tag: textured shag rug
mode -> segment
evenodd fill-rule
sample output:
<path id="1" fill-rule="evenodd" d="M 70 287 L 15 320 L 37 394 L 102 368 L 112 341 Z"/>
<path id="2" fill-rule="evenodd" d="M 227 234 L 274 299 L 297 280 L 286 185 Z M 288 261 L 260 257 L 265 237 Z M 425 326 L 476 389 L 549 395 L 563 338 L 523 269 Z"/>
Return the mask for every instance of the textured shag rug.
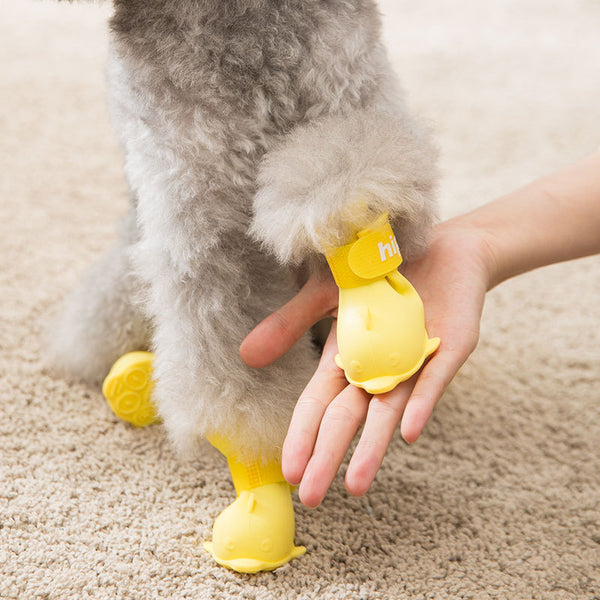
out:
<path id="1" fill-rule="evenodd" d="M 545 268 L 507 282 L 488 296 L 479 348 L 451 386 L 420 442 L 410 447 L 397 437 L 371 491 L 364 498 L 349 497 L 339 476 L 323 505 L 312 512 L 297 504 L 297 541 L 308 546 L 308 554 L 277 572 L 246 577 L 216 566 L 201 546 L 217 514 L 232 500 L 233 489 L 224 462 L 212 452 L 193 464 L 176 458 L 160 426 L 137 431 L 115 418 L 97 390 L 49 376 L 41 365 L 41 335 L 52 311 L 88 265 L 113 240 L 116 219 L 126 211 L 127 195 L 119 152 L 106 109 L 103 70 L 106 59 L 108 4 L 2 0 L 0 24 L 0 571 L 0 599 L 49 599 L 374 599 L 540 598 L 589 600 L 600 597 L 600 257 Z M 443 155 L 442 211 L 445 217 L 462 212 L 595 150 L 600 143 L 600 4 L 591 0 L 502 0 L 495 2 L 381 0 L 390 51 L 415 111 L 433 123 Z"/>

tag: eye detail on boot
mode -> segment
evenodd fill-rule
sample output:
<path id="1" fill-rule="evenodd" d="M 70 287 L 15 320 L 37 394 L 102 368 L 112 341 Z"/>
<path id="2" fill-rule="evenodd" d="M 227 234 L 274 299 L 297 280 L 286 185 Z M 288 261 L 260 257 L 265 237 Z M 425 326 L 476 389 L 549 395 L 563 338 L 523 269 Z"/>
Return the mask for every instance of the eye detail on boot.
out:
<path id="1" fill-rule="evenodd" d="M 224 540 L 224 545 L 225 549 L 231 552 L 235 550 L 235 544 L 231 538 L 227 536 Z"/>
<path id="2" fill-rule="evenodd" d="M 401 362 L 401 357 L 400 353 L 396 352 L 394 352 L 390 354 L 389 358 L 390 364 L 392 367 L 396 367 L 400 366 Z"/>
<path id="3" fill-rule="evenodd" d="M 355 360 L 352 360 L 350 364 L 349 371 L 352 376 L 359 376 L 363 370 L 362 367 L 361 363 Z"/>

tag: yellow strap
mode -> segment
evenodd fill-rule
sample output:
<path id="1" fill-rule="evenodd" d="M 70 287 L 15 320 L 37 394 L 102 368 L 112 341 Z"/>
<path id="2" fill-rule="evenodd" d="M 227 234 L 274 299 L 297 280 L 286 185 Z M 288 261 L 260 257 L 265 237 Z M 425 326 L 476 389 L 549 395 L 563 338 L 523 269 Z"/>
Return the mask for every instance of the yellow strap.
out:
<path id="1" fill-rule="evenodd" d="M 352 243 L 333 249 L 325 255 L 338 287 L 343 288 L 348 288 L 361 286 L 375 279 L 381 278 L 397 270 L 402 262 L 400 251 L 387 214 L 382 214 L 373 224 L 358 232 L 357 237 Z"/>
<path id="2" fill-rule="evenodd" d="M 223 454 L 227 459 L 232 479 L 238 496 L 241 491 L 248 490 L 264 485 L 273 483 L 284 482 L 280 461 L 271 461 L 264 464 L 255 458 L 249 457 L 235 449 L 234 443 L 218 435 L 212 435 L 208 437 L 208 441 Z"/>
<path id="3" fill-rule="evenodd" d="M 273 483 L 285 482 L 283 475 L 280 462 L 271 462 L 264 464 L 254 461 L 249 463 L 240 461 L 227 457 L 231 475 L 238 496 L 243 491 Z"/>

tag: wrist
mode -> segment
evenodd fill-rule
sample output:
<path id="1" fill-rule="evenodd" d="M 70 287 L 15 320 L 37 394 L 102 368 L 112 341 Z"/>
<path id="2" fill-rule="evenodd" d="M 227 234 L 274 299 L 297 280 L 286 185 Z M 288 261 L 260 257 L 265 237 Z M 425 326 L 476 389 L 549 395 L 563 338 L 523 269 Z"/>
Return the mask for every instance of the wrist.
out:
<path id="1" fill-rule="evenodd" d="M 488 290 L 512 277 L 546 265 L 577 258 L 600 252 L 600 239 L 598 235 L 600 224 L 600 154 L 596 154 L 551 175 L 541 178 L 489 203 L 483 205 L 469 213 L 455 218 L 443 224 L 444 229 L 460 229 L 463 234 L 479 240 L 482 260 L 485 267 Z"/>
<path id="2" fill-rule="evenodd" d="M 438 244 L 446 245 L 446 247 L 460 245 L 464 253 L 480 272 L 481 280 L 486 292 L 490 290 L 507 278 L 505 274 L 505 267 L 502 263 L 499 248 L 500 244 L 494 230 L 467 214 L 453 218 L 438 225 L 434 229 L 431 245 Z"/>

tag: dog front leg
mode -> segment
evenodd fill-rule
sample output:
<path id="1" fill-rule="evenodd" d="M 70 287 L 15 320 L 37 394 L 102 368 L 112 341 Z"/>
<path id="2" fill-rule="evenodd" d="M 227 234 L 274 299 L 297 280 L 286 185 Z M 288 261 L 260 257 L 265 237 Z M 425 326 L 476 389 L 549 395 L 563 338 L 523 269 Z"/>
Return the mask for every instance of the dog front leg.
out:
<path id="1" fill-rule="evenodd" d="M 136 262 L 149 280 L 148 307 L 153 317 L 155 358 L 151 364 L 146 357 L 136 366 L 128 359 L 117 363 L 113 375 L 116 384 L 109 382 L 104 387 L 127 386 L 128 372 L 118 372 L 119 365 L 145 373 L 154 380 L 153 400 L 176 447 L 186 454 L 203 452 L 201 440 L 205 437 L 227 457 L 238 498 L 218 517 L 213 530 L 212 542 L 207 545 L 217 562 L 242 572 L 274 569 L 302 553 L 303 549 L 294 545 L 294 517 L 290 489 L 281 472 L 281 447 L 295 402 L 316 366 L 316 358 L 307 335 L 284 357 L 268 368 L 257 370 L 248 368 L 239 357 L 240 342 L 253 325 L 290 297 L 295 290 L 293 274 L 260 251 L 249 241 L 234 242 L 238 237 L 223 230 L 220 243 L 209 253 L 200 252 L 201 239 L 192 240 L 198 254 L 192 262 L 180 263 L 174 258 L 191 254 L 182 252 L 181 238 L 170 229 L 170 236 L 159 241 L 155 238 L 141 241 Z M 179 256 L 168 248 L 178 238 Z M 129 398 L 136 389 L 124 390 Z"/>
<path id="2" fill-rule="evenodd" d="M 348 243 L 359 230 L 363 229 L 384 213 L 388 213 L 404 257 L 409 258 L 425 249 L 428 231 L 435 220 L 434 190 L 437 177 L 436 154 L 427 130 L 407 114 L 378 108 L 369 108 L 322 118 L 294 129 L 263 159 L 258 178 L 258 190 L 254 202 L 254 218 L 251 231 L 283 264 L 298 264 L 316 254 L 324 254 L 331 249 Z"/>

